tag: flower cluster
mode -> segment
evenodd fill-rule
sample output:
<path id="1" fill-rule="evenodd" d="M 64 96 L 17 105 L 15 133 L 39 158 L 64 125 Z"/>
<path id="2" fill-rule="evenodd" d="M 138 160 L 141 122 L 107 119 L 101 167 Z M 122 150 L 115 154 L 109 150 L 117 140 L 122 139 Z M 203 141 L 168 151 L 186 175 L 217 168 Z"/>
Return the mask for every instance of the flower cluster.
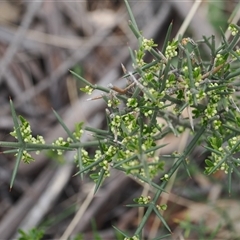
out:
<path id="1" fill-rule="evenodd" d="M 126 136 L 138 128 L 137 120 L 135 116 L 136 116 L 136 113 L 132 112 L 122 115 L 112 115 L 111 124 L 110 122 L 111 131 L 117 136 Z"/>
<path id="2" fill-rule="evenodd" d="M 94 181 L 98 181 L 97 180 L 102 171 L 104 171 L 104 178 L 109 177 L 110 173 L 111 163 L 115 157 L 118 150 L 114 145 L 110 146 L 106 144 L 102 144 L 101 146 L 101 150 L 99 149 L 96 150 L 94 156 L 90 157 L 88 152 L 84 149 L 81 149 L 81 156 L 80 158 L 84 167 L 88 167 L 90 165 L 96 163 L 94 162 L 99 162 L 91 170 L 91 172 L 95 172 L 89 176 L 92 177 Z M 77 165 L 79 166 L 79 161 L 77 153 L 74 158 Z"/>
<path id="3" fill-rule="evenodd" d="M 213 128 L 216 130 L 220 130 L 218 129 L 222 126 L 222 122 L 219 120 L 215 120 L 211 123 L 213 124 Z"/>
<path id="4" fill-rule="evenodd" d="M 88 85 L 83 88 L 80 88 L 81 91 L 89 95 L 92 94 L 92 93 L 94 89 L 90 86 Z"/>
<path id="5" fill-rule="evenodd" d="M 97 150 L 95 154 L 94 159 L 99 159 L 103 158 L 103 161 L 100 162 L 99 165 L 104 171 L 104 177 L 109 177 L 110 175 L 110 165 L 115 155 L 116 154 L 118 149 L 114 146 L 110 146 L 104 145 L 102 147 L 102 151 Z"/>
<path id="6" fill-rule="evenodd" d="M 166 81 L 166 88 L 170 88 L 173 87 L 176 83 L 176 78 L 174 74 L 170 74 L 167 80 Z"/>
<path id="7" fill-rule="evenodd" d="M 54 146 L 67 147 L 69 146 L 69 142 L 73 141 L 69 138 L 68 137 L 67 141 L 65 140 L 61 137 L 60 137 L 51 144 Z M 58 156 L 59 155 L 62 155 L 64 151 L 65 150 L 59 149 L 53 149 L 53 151 L 57 151 Z"/>
<path id="8" fill-rule="evenodd" d="M 156 206 L 159 211 L 163 211 L 167 210 L 167 205 L 165 204 L 161 204 L 163 205 L 156 205 Z"/>
<path id="9" fill-rule="evenodd" d="M 137 66 L 133 66 L 136 67 L 140 67 L 144 65 L 145 63 L 143 59 L 145 55 L 146 50 L 147 51 L 150 51 L 153 47 L 157 46 L 152 39 L 148 40 L 148 39 L 143 38 L 141 42 L 138 50 L 136 52 L 135 50 L 136 62 Z"/>
<path id="10" fill-rule="evenodd" d="M 84 132 L 85 131 L 81 128 L 83 128 L 83 124 L 85 123 L 81 122 L 76 124 L 75 125 L 75 131 L 73 132 L 73 136 L 78 140 L 80 140 L 81 137 Z M 69 142 L 71 142 L 70 138 L 68 141 Z"/>
<path id="11" fill-rule="evenodd" d="M 170 59 L 177 56 L 178 54 L 177 50 L 176 52 L 178 45 L 178 41 L 174 40 L 172 42 L 168 42 L 168 46 L 166 48 L 165 55 L 167 59 Z"/>
<path id="12" fill-rule="evenodd" d="M 23 162 L 28 164 L 32 162 L 33 160 L 34 162 L 34 160 L 30 153 L 29 153 L 25 150 L 24 149 L 22 156 L 22 160 Z"/>
<path id="13" fill-rule="evenodd" d="M 135 98 L 128 98 L 127 103 L 127 107 L 136 108 L 138 105 L 137 99 Z"/>
<path id="14" fill-rule="evenodd" d="M 240 150 L 240 136 L 235 137 L 237 136 L 233 137 L 227 141 L 228 146 L 227 144 L 226 148 L 227 152 L 232 152 L 234 154 L 239 152 Z"/>
<path id="15" fill-rule="evenodd" d="M 141 239 L 137 236 L 133 236 L 133 237 L 128 238 L 130 237 L 125 237 L 124 240 L 139 240 Z"/>
<path id="16" fill-rule="evenodd" d="M 218 53 L 216 56 L 215 61 L 216 61 L 215 65 L 218 66 L 224 63 L 226 60 L 224 56 Z"/>
<path id="17" fill-rule="evenodd" d="M 228 28 L 228 29 L 231 33 L 233 37 L 234 36 L 238 33 L 238 29 L 237 28 L 234 24 L 230 24 Z"/>
<path id="18" fill-rule="evenodd" d="M 238 153 L 240 150 L 240 136 L 236 137 L 233 137 L 228 140 L 226 146 L 223 146 L 223 140 L 217 137 L 210 137 L 208 140 L 209 145 L 213 150 L 210 157 L 205 161 L 207 166 L 206 165 L 205 172 L 208 173 L 215 169 L 214 172 L 221 170 L 225 172 L 227 174 L 231 165 L 234 164 L 238 167 L 240 164 L 239 159 L 237 159 L 233 157 L 231 157 L 232 155 Z"/>
<path id="19" fill-rule="evenodd" d="M 216 117 L 217 111 L 218 113 L 217 108 L 217 104 L 208 104 L 205 110 L 204 111 L 205 115 L 204 120 L 207 120 L 213 118 L 215 115 Z"/>
<path id="20" fill-rule="evenodd" d="M 239 48 L 235 50 L 235 52 L 239 57 L 240 55 L 240 48 Z"/>
<path id="21" fill-rule="evenodd" d="M 104 171 L 104 177 L 109 177 L 110 175 L 110 163 L 106 160 L 103 161 L 98 165 L 101 166 Z"/>
<path id="22" fill-rule="evenodd" d="M 144 50 L 149 51 L 154 47 L 158 46 L 157 45 L 153 40 L 154 39 L 149 39 L 143 38 L 142 42 L 142 46 Z"/>
<path id="23" fill-rule="evenodd" d="M 169 175 L 168 174 L 164 174 L 164 176 L 160 179 L 163 180 L 168 181 L 169 179 Z"/>
<path id="24" fill-rule="evenodd" d="M 210 157 L 204 162 L 206 163 L 205 172 L 208 173 L 212 171 L 212 169 L 215 169 L 214 173 L 215 172 L 219 170 L 221 170 L 224 171 L 227 175 L 228 171 L 228 167 L 229 168 L 228 164 L 225 163 L 227 162 L 222 162 L 223 157 L 224 155 L 224 151 L 222 147 L 221 146 L 218 150 L 218 153 L 212 152 Z M 219 164 L 221 161 L 222 163 L 219 166 Z"/>
<path id="25" fill-rule="evenodd" d="M 119 106 L 120 102 L 120 100 L 116 97 L 115 97 L 111 99 L 108 99 L 107 106 L 113 108 L 115 108 Z"/>
<path id="26" fill-rule="evenodd" d="M 92 161 L 90 157 L 89 156 L 88 151 L 86 151 L 86 150 L 82 148 L 81 151 L 81 157 L 83 164 L 87 166 L 92 163 Z M 77 155 L 75 155 L 75 160 L 77 160 Z"/>
<path id="27" fill-rule="evenodd" d="M 45 142 L 45 141 L 42 136 L 38 135 L 37 136 L 36 138 L 32 136 L 32 131 L 29 123 L 26 119 L 21 116 L 19 116 L 19 118 L 21 122 L 20 126 L 20 130 L 22 137 L 23 141 L 26 143 L 40 144 L 44 144 Z M 17 139 L 17 135 L 16 130 L 14 127 L 14 131 L 9 134 L 11 135 Z"/>
<path id="28" fill-rule="evenodd" d="M 151 201 L 151 197 L 150 196 L 144 197 L 145 196 L 141 196 L 138 198 L 133 199 L 133 201 L 139 204 L 146 205 Z"/>
<path id="29" fill-rule="evenodd" d="M 38 135 L 35 137 L 33 137 L 31 128 L 29 123 L 26 119 L 21 116 L 19 116 L 20 122 L 20 131 L 22 138 L 25 143 L 40 144 L 45 144 L 45 141 L 43 137 L 39 135 Z M 31 155 L 31 154 L 24 150 L 23 152 L 22 159 L 25 163 L 29 163 L 34 160 Z M 15 127 L 14 126 L 14 131 L 9 134 L 11 135 L 17 139 L 18 139 L 17 134 Z M 38 154 L 41 152 L 38 150 L 37 149 L 36 154 Z"/>

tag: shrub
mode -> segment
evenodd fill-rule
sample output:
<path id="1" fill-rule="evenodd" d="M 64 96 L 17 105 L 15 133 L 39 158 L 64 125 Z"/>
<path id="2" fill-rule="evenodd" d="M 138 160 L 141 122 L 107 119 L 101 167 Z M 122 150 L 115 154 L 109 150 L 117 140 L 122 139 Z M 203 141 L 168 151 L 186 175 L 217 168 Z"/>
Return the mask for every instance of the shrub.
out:
<path id="1" fill-rule="evenodd" d="M 205 174 L 209 175 L 219 171 L 224 171 L 228 176 L 229 189 L 231 189 L 232 174 L 240 175 L 239 169 L 240 159 L 235 155 L 240 149 L 240 118 L 237 93 L 239 89 L 239 74 L 240 50 L 235 48 L 240 36 L 240 29 L 237 25 L 229 24 L 229 30 L 232 34 L 232 39 L 228 42 L 223 35 L 221 45 L 217 48 L 214 36 L 206 37 L 199 41 L 188 38 L 169 39 L 173 25 L 170 25 L 162 48 L 159 50 L 153 40 L 144 38 L 137 26 L 127 2 L 126 2 L 131 19 L 129 26 L 139 42 L 139 48 L 134 51 L 129 49 L 133 64 L 134 72 L 128 72 L 123 65 L 124 77 L 129 81 L 125 89 L 120 89 L 116 86 L 111 85 L 107 88 L 90 83 L 82 77 L 72 72 L 79 80 L 87 85 L 81 90 L 89 94 L 96 89 L 100 90 L 104 93 L 99 97 L 106 102 L 106 110 L 107 126 L 106 130 L 84 127 L 83 123 L 78 123 L 74 132 L 70 131 L 56 112 L 54 113 L 68 135 L 67 139 L 60 138 L 51 144 L 46 144 L 41 136 L 33 137 L 28 121 L 21 116 L 17 117 L 12 101 L 10 103 L 15 128 L 11 134 L 17 139 L 17 143 L 0 142 L 0 146 L 14 148 L 4 153 L 15 152 L 17 159 L 10 187 L 13 185 L 19 163 L 22 159 L 26 164 L 32 162 L 31 152 L 51 149 L 60 154 L 68 150 L 76 150 L 75 161 L 79 169 L 78 174 L 88 173 L 96 183 L 96 192 L 106 177 L 110 177 L 111 169 L 116 169 L 134 177 L 150 185 L 155 190 L 152 199 L 148 196 L 140 196 L 134 200 L 132 207 L 144 207 L 146 211 L 132 238 L 119 230 L 127 239 L 139 239 L 141 235 L 145 224 L 151 213 L 155 213 L 170 232 L 171 231 L 161 214 L 167 206 L 157 204 L 159 198 L 169 182 L 181 165 L 187 171 L 190 163 L 186 161 L 190 153 L 200 144 L 210 155 L 205 161 Z M 188 129 L 191 135 L 191 140 L 183 152 L 176 152 L 162 157 L 156 153 L 166 145 L 156 144 L 167 135 L 172 134 L 179 136 Z M 80 142 L 83 131 L 90 131 L 95 139 L 88 142 Z M 210 49 L 207 58 L 204 53 L 199 50 L 199 46 L 204 44 Z M 166 158 L 174 159 L 170 168 L 165 167 Z M 153 57 L 150 62 L 145 62 L 146 52 Z M 87 151 L 88 147 L 95 148 L 94 153 Z M 187 114 L 183 115 L 184 110 Z"/>

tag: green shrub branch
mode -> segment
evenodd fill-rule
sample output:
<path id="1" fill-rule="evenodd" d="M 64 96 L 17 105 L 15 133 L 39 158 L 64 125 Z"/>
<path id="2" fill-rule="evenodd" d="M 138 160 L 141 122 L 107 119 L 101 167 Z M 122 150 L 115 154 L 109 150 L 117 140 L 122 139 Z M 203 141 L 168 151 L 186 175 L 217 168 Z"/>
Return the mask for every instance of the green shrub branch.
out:
<path id="1" fill-rule="evenodd" d="M 86 85 L 81 91 L 90 94 L 97 89 L 103 92 L 103 96 L 99 96 L 99 101 L 105 101 L 107 125 L 106 130 L 87 127 L 82 123 L 77 123 L 74 132 L 70 131 L 58 114 L 54 111 L 56 117 L 68 135 L 67 139 L 59 138 L 50 144 L 46 144 L 42 136 L 33 136 L 29 122 L 21 116 L 17 116 L 11 100 L 10 104 L 14 125 L 14 129 L 11 135 L 16 138 L 17 142 L 0 142 L 0 146 L 8 148 L 4 153 L 14 153 L 17 157 L 16 163 L 10 187 L 12 187 L 20 161 L 30 163 L 34 160 L 31 155 L 32 150 L 38 152 L 50 149 L 60 155 L 67 151 L 76 151 L 75 160 L 79 170 L 76 174 L 88 173 L 96 183 L 96 191 L 101 185 L 105 178 L 111 176 L 111 169 L 116 169 L 147 183 L 154 189 L 153 198 L 141 196 L 135 200 L 135 206 L 141 206 L 146 207 L 146 212 L 133 237 L 121 232 L 128 239 L 140 239 L 145 225 L 153 211 L 160 219 L 166 228 L 171 231 L 161 214 L 167 206 L 158 206 L 158 200 L 169 180 L 181 165 L 188 172 L 187 158 L 196 146 L 202 145 L 211 155 L 206 160 L 205 174 L 211 174 L 217 171 L 224 171 L 228 176 L 229 188 L 231 188 L 231 179 L 233 172 L 240 176 L 239 169 L 240 159 L 234 155 L 240 150 L 240 111 L 238 106 L 239 76 L 240 51 L 236 46 L 240 36 L 239 26 L 232 24 L 228 25 L 232 35 L 232 40 L 227 41 L 223 35 L 221 46 L 216 49 L 214 36 L 197 41 L 187 38 L 170 39 L 172 23 L 169 27 L 161 52 L 152 39 L 146 39 L 139 30 L 127 1 L 125 1 L 131 20 L 128 24 L 140 44 L 136 50 L 129 49 L 134 71 L 129 73 L 123 65 L 124 78 L 127 80 L 126 89 L 121 89 L 111 84 L 107 87 L 92 84 L 82 77 L 71 71 L 74 76 Z M 192 136 L 190 142 L 183 153 L 174 153 L 169 156 L 176 160 L 170 168 L 165 166 L 164 158 L 156 153 L 166 145 L 158 145 L 157 142 L 170 134 L 180 136 L 186 129 L 190 129 Z M 87 142 L 81 142 L 81 138 L 84 131 L 90 131 L 95 139 Z M 199 49 L 199 44 L 205 44 L 210 50 L 209 57 Z M 150 53 L 152 61 L 146 63 L 146 53 Z M 160 123 L 158 119 L 162 119 L 164 123 Z"/>

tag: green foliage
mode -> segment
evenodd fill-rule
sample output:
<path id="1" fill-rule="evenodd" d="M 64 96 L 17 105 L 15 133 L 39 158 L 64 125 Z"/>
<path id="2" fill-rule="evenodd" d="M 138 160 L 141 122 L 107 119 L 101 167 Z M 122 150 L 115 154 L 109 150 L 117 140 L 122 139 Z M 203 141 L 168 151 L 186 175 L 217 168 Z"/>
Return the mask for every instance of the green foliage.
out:
<path id="1" fill-rule="evenodd" d="M 126 89 L 120 89 L 110 84 L 108 89 L 97 85 L 93 85 L 81 76 L 72 72 L 85 86 L 81 90 L 89 94 L 96 89 L 103 92 L 102 98 L 106 103 L 106 117 L 108 124 L 106 130 L 86 127 L 81 123 L 77 124 L 74 132 L 70 131 L 56 112 L 54 114 L 68 135 L 67 139 L 59 138 L 51 144 L 46 144 L 41 137 L 34 138 L 31 134 L 31 129 L 27 120 L 22 117 L 17 117 L 12 102 L 10 102 L 14 125 L 14 130 L 11 134 L 17 139 L 18 143 L 7 143 L 1 142 L 1 146 L 14 148 L 4 153 L 15 153 L 18 157 L 11 184 L 12 186 L 20 160 L 29 163 L 32 159 L 28 152 L 52 149 L 60 155 L 68 150 L 76 151 L 75 161 L 79 169 L 78 174 L 88 173 L 96 183 L 96 192 L 106 177 L 110 177 L 111 169 L 116 169 L 134 177 L 150 185 L 154 190 L 153 198 L 142 196 L 133 200 L 137 203 L 130 206 L 146 208 L 144 217 L 132 237 L 118 230 L 127 239 L 141 239 L 142 232 L 149 216 L 153 213 L 160 219 L 168 231 L 172 232 L 162 216 L 162 211 L 166 210 L 167 206 L 157 204 L 159 197 L 176 171 L 181 165 L 188 173 L 187 157 L 199 143 L 211 154 L 206 161 L 205 173 L 209 175 L 217 171 L 224 171 L 228 176 L 230 189 L 232 172 L 240 173 L 238 169 L 240 161 L 235 155 L 240 149 L 240 113 L 235 92 L 240 91 L 238 82 L 240 71 L 238 67 L 240 62 L 240 51 L 235 47 L 240 37 L 240 28 L 236 25 L 230 23 L 229 28 L 233 36 L 229 43 L 223 35 L 221 44 L 217 49 L 214 37 L 204 37 L 198 42 L 190 38 L 168 39 L 171 33 L 172 25 L 170 25 L 161 52 L 153 40 L 149 40 L 143 37 L 137 26 L 127 1 L 125 1 L 131 20 L 129 25 L 139 43 L 138 49 L 134 50 L 129 49 L 133 64 L 134 72 L 128 72 L 123 66 L 124 76 L 127 80 Z M 165 162 L 158 154 L 158 150 L 166 145 L 158 145 L 157 141 L 170 134 L 179 136 L 187 129 L 191 130 L 192 138 L 185 150 L 181 153 L 175 153 L 170 156 L 175 160 L 170 168 L 165 168 Z M 210 52 L 208 59 L 202 60 L 202 54 L 199 49 L 199 44 L 204 44 L 209 48 Z M 95 139 L 85 143 L 81 142 L 81 136 L 84 131 L 90 132 Z M 144 58 L 147 52 L 153 57 L 148 64 Z M 164 119 L 164 123 L 159 123 L 158 118 Z M 187 111 L 187 117 L 183 113 Z"/>
<path id="2" fill-rule="evenodd" d="M 83 240 L 84 239 L 82 235 L 80 234 L 79 234 L 72 239 L 74 240 Z"/>
<path id="3" fill-rule="evenodd" d="M 202 222 L 204 221 L 200 221 L 200 224 L 198 225 L 191 223 L 191 221 L 187 220 L 180 222 L 180 227 L 183 231 L 183 234 L 184 238 L 188 238 L 188 239 L 192 236 L 198 237 L 198 239 L 203 239 L 214 240 L 219 232 L 221 226 L 219 225 L 213 230 L 208 229 L 208 227 Z"/>
<path id="4" fill-rule="evenodd" d="M 44 235 L 44 231 L 43 230 L 39 230 L 39 229 L 34 228 L 30 230 L 28 231 L 30 232 L 24 232 L 24 231 L 20 229 L 19 231 L 20 237 L 19 236 L 18 240 L 40 240 L 42 239 Z"/>
<path id="5" fill-rule="evenodd" d="M 19 127 L 24 143 L 40 144 L 44 144 L 45 142 L 42 136 L 37 135 L 37 137 L 36 138 L 32 136 L 32 131 L 29 123 L 24 117 L 20 116 L 19 117 L 20 122 Z M 25 149 L 23 152 L 22 157 L 22 161 L 29 164 L 30 162 L 34 161 L 34 160 L 29 152 Z M 14 131 L 10 133 L 14 138 L 18 139 L 16 128 L 17 127 L 14 127 Z M 41 152 L 38 150 L 37 149 L 36 154 L 38 154 Z"/>

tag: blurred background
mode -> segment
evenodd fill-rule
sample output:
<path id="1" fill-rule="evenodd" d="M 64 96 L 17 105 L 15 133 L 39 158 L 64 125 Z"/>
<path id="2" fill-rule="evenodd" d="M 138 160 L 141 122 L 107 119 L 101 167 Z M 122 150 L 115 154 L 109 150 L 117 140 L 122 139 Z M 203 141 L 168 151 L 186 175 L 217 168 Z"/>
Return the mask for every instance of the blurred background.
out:
<path id="1" fill-rule="evenodd" d="M 34 135 L 41 134 L 49 143 L 60 136 L 66 136 L 53 114 L 52 108 L 58 112 L 70 130 L 74 130 L 74 123 L 83 121 L 89 126 L 105 128 L 104 110 L 106 106 L 102 100 L 86 101 L 89 97 L 79 91 L 79 87 L 85 87 L 68 72 L 72 70 L 89 81 L 107 87 L 109 83 L 123 88 L 127 81 L 120 77 L 123 75 L 121 63 L 131 72 L 132 68 L 128 48 L 137 49 L 137 41 L 128 26 L 129 17 L 123 0 L 79 1 L 31 1 L 0 1 L 0 141 L 14 141 L 9 134 L 13 128 L 9 104 L 9 98 L 13 99 L 17 113 L 30 121 Z M 44 230 L 44 239 L 66 239 L 70 236 L 77 236 L 81 233 L 84 239 L 96 239 L 93 234 L 97 231 L 103 239 L 118 239 L 112 225 L 129 232 L 134 231 L 138 223 L 138 214 L 137 209 L 125 208 L 126 203 L 132 203 L 132 199 L 142 193 L 142 185 L 134 180 L 119 173 L 113 173 L 93 199 L 88 200 L 94 185 L 86 176 L 82 181 L 79 176 L 71 177 L 78 171 L 73 163 L 71 154 L 66 154 L 64 158 L 50 156 L 43 154 L 35 156 L 35 162 L 29 165 L 21 164 L 12 191 L 9 193 L 9 185 L 15 160 L 14 156 L 0 154 L 0 239 L 12 239 L 17 237 L 17 230 L 21 228 L 25 231 L 37 227 Z M 168 210 L 165 216 L 173 232 L 173 239 L 183 235 L 185 239 L 198 238 L 200 230 L 207 236 L 221 225 L 219 232 L 226 239 L 233 239 L 231 233 L 240 236 L 239 228 L 233 224 L 240 224 L 236 219 L 240 219 L 239 202 L 233 199 L 219 200 L 228 197 L 224 178 L 220 175 L 210 179 L 203 175 L 202 156 L 195 154 L 191 159 L 196 159 L 194 167 L 195 176 L 190 180 L 185 172 L 177 177 L 176 184 L 168 200 Z M 133 1 L 129 2 L 140 30 L 146 38 L 153 38 L 161 49 L 169 24 L 173 22 L 173 38 L 176 34 L 193 5 L 193 1 Z M 184 36 L 198 40 L 205 36 L 215 35 L 219 44 L 221 30 L 226 31 L 227 21 L 236 7 L 238 1 L 229 0 L 227 1 L 203 1 L 190 23 Z M 166 233 L 160 223 L 156 223 L 154 216 L 146 226 L 146 239 Z M 214 202 L 214 206 L 229 211 L 234 206 L 235 211 L 229 215 L 232 225 L 227 224 L 221 214 L 215 212 L 206 202 Z M 211 214 L 205 220 L 206 213 Z M 184 235 L 188 230 L 188 236 Z"/>

